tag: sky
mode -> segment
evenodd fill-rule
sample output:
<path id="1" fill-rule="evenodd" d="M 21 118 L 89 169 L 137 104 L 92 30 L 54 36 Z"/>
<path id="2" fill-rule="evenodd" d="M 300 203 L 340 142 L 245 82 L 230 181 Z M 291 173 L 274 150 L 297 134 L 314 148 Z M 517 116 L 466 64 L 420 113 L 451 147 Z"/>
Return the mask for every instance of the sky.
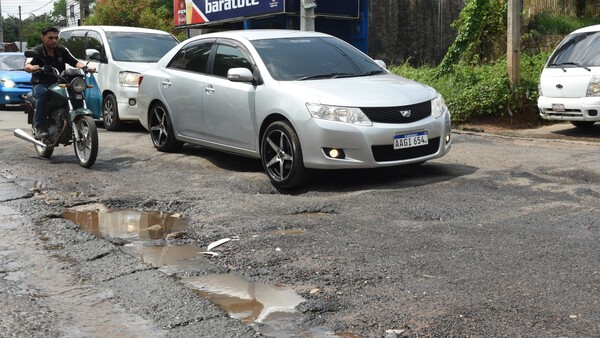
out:
<path id="1" fill-rule="evenodd" d="M 3 17 L 13 16 L 19 18 L 19 6 L 21 6 L 21 18 L 24 19 L 30 16 L 30 14 L 39 15 L 51 12 L 53 9 L 54 0 L 0 0 L 0 8 Z"/>

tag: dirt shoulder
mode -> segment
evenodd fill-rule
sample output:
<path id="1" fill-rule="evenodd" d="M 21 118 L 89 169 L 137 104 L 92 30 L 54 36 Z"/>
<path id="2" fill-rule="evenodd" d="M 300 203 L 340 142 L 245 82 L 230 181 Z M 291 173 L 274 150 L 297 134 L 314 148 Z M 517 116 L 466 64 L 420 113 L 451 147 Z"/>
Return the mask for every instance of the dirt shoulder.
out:
<path id="1" fill-rule="evenodd" d="M 466 123 L 459 124 L 455 124 L 453 131 L 465 133 L 483 133 L 509 137 L 555 139 L 592 142 L 600 142 L 600 124 L 596 124 L 589 128 L 580 128 L 576 127 L 569 122 L 545 123 L 544 124 L 510 120 L 511 119 L 497 119 L 495 120 L 490 119 L 486 120 L 477 120 Z"/>

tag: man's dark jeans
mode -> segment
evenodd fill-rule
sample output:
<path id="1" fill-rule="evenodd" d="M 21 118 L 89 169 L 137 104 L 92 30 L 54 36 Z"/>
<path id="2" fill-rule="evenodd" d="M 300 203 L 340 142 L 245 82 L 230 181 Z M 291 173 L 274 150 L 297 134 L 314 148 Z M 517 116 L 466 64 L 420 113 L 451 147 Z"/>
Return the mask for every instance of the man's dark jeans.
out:
<path id="1" fill-rule="evenodd" d="M 34 122 L 33 126 L 37 129 L 41 127 L 48 127 L 48 118 L 47 106 L 49 99 L 48 85 L 44 84 L 37 84 L 33 86 L 33 95 L 36 100 L 35 114 L 34 118 Z"/>

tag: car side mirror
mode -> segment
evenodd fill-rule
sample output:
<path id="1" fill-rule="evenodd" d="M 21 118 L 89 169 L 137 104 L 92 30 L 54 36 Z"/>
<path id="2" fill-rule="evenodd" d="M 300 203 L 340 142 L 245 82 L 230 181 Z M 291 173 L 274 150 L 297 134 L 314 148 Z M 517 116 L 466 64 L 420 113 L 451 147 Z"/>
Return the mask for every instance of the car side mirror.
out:
<path id="1" fill-rule="evenodd" d="M 86 49 L 85 54 L 86 52 L 86 59 L 89 60 L 101 61 L 101 56 L 99 52 L 95 49 Z"/>
<path id="2" fill-rule="evenodd" d="M 235 82 L 251 82 L 255 79 L 252 73 L 249 69 L 245 68 L 232 68 L 228 70 L 227 77 L 230 81 Z"/>
<path id="3" fill-rule="evenodd" d="M 24 54 L 27 58 L 31 58 L 35 57 L 39 55 L 36 51 L 32 50 L 28 50 L 24 52 Z"/>
<path id="4" fill-rule="evenodd" d="M 374 60 L 376 64 L 377 64 L 384 69 L 387 69 L 387 67 L 386 63 L 382 60 Z"/>

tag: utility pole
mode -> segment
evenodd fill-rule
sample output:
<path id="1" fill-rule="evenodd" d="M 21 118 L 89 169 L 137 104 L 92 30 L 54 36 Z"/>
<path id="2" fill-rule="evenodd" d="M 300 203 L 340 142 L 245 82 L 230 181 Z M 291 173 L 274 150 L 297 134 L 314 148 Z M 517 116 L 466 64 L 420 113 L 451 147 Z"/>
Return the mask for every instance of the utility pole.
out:
<path id="1" fill-rule="evenodd" d="M 315 31 L 315 9 L 317 5 L 315 0 L 300 0 L 300 31 Z"/>
<path id="2" fill-rule="evenodd" d="M 19 4 L 19 37 L 20 47 L 19 49 L 22 53 L 23 51 L 23 44 L 22 27 L 21 11 L 21 7 Z"/>
<path id="3" fill-rule="evenodd" d="M 512 86 L 520 81 L 520 30 L 521 24 L 522 0 L 509 0 L 508 4 L 507 33 L 507 63 L 509 80 Z"/>
<path id="4" fill-rule="evenodd" d="M 0 52 L 3 52 L 4 50 L 4 45 L 3 28 L 3 20 L 1 8 L 1 0 L 0 1 Z"/>

